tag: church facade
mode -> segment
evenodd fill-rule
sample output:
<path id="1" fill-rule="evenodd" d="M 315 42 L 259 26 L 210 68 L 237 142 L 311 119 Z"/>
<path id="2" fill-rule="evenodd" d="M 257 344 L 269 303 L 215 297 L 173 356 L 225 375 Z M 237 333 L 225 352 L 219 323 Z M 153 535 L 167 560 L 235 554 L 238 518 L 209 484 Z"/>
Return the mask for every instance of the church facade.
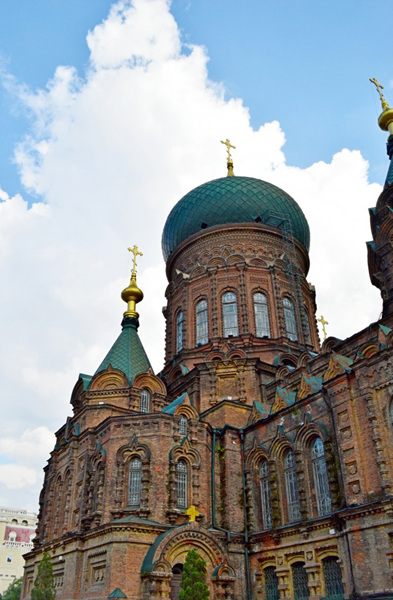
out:
<path id="1" fill-rule="evenodd" d="M 393 186 L 393 166 L 389 171 L 384 189 L 370 213 L 373 239 L 368 245 L 370 278 L 381 291 L 383 306 L 382 319 L 344 341 L 329 337 L 320 345 L 317 328 L 315 290 L 307 281 L 309 230 L 305 216 L 295 201 L 281 189 L 258 179 L 234 176 L 228 140 L 228 176 L 203 184 L 185 195 L 168 216 L 162 240 L 167 269 L 165 367 L 155 376 L 139 338 L 137 304 L 144 297 L 136 282 L 136 246 L 130 284 L 121 295 L 127 305 L 120 335 L 93 376 L 81 374 L 71 396 L 73 415 L 57 433 L 57 442 L 46 467 L 35 547 L 27 554 L 22 598 L 29 599 L 39 561 L 46 550 L 51 553 L 58 600 L 124 598 L 131 600 L 177 599 L 183 565 L 188 551 L 193 547 L 206 562 L 207 580 L 212 600 L 319 600 L 323 598 L 393 598 Z M 379 126 L 389 131 L 388 152 L 393 155 L 393 110 L 384 104 Z"/>

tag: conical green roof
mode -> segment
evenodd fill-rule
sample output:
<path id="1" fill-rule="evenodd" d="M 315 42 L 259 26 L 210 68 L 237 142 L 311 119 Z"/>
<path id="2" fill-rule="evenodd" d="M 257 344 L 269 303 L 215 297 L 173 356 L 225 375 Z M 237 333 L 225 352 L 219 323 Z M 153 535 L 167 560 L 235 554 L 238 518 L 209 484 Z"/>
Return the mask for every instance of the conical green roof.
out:
<path id="1" fill-rule="evenodd" d="M 149 360 L 138 335 L 137 331 L 139 324 L 137 319 L 132 317 L 125 317 L 122 322 L 122 330 L 119 336 L 98 368 L 95 374 L 105 370 L 111 365 L 112 368 L 120 370 L 126 375 L 130 383 L 131 383 L 137 374 L 148 371 L 151 366 Z"/>

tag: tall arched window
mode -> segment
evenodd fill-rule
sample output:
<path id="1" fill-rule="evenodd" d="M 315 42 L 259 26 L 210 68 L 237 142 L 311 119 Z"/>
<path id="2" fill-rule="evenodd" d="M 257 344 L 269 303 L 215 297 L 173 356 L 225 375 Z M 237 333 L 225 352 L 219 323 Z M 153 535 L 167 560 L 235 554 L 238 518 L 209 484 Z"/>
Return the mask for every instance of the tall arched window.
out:
<path id="1" fill-rule="evenodd" d="M 130 463 L 129 472 L 128 505 L 136 507 L 140 505 L 141 483 L 141 468 L 142 466 L 140 457 L 133 457 Z"/>
<path id="2" fill-rule="evenodd" d="M 253 295 L 254 303 L 255 327 L 257 337 L 270 337 L 270 332 L 269 315 L 268 310 L 267 297 L 263 294 L 258 292 Z"/>
<path id="3" fill-rule="evenodd" d="M 183 509 L 188 507 L 188 471 L 186 462 L 184 460 L 180 459 L 177 464 L 176 472 L 177 474 L 177 508 Z"/>
<path id="4" fill-rule="evenodd" d="M 264 569 L 265 598 L 265 600 L 279 600 L 279 590 L 278 586 L 279 582 L 274 566 L 269 566 Z"/>
<path id="5" fill-rule="evenodd" d="M 337 557 L 325 557 L 322 561 L 324 578 L 325 584 L 325 591 L 326 597 L 330 598 L 334 598 L 336 600 L 340 600 L 344 598 L 344 591 L 342 579 L 342 574 L 340 565 L 338 561 Z"/>
<path id="6" fill-rule="evenodd" d="M 297 341 L 298 339 L 296 320 L 294 305 L 291 299 L 285 297 L 283 298 L 284 316 L 285 321 L 286 333 L 288 338 L 293 341 Z"/>
<path id="7" fill-rule="evenodd" d="M 310 595 L 310 591 L 308 585 L 308 575 L 303 562 L 297 562 L 292 565 L 292 573 L 294 596 L 294 600 L 307 600 Z"/>
<path id="8" fill-rule="evenodd" d="M 317 506 L 318 515 L 322 516 L 323 515 L 330 514 L 331 510 L 331 502 L 326 463 L 324 451 L 324 446 L 321 438 L 316 438 L 312 446 L 312 458 L 314 481 Z"/>
<path id="9" fill-rule="evenodd" d="M 286 490 L 288 513 L 289 522 L 297 521 L 301 519 L 297 477 L 294 452 L 290 450 L 286 454 L 284 460 L 284 467 Z"/>
<path id="10" fill-rule="evenodd" d="M 310 323 L 308 313 L 305 307 L 303 308 L 304 328 L 305 342 L 309 344 L 311 343 L 311 338 Z"/>
<path id="11" fill-rule="evenodd" d="M 272 526 L 272 513 L 270 497 L 270 491 L 269 468 L 266 458 L 260 462 L 259 469 L 260 494 L 261 496 L 261 506 L 263 529 L 270 529 Z"/>
<path id="12" fill-rule="evenodd" d="M 389 411 L 390 424 L 391 424 L 393 428 L 393 399 L 390 404 Z"/>
<path id="13" fill-rule="evenodd" d="M 177 315 L 176 324 L 176 351 L 177 353 L 181 351 L 183 347 L 183 312 L 184 311 L 180 310 Z"/>
<path id="14" fill-rule="evenodd" d="M 188 431 L 188 420 L 186 416 L 185 415 L 181 415 L 180 417 L 179 426 L 179 433 L 182 435 L 187 435 Z"/>
<path id="15" fill-rule="evenodd" d="M 143 389 L 141 393 L 140 402 L 140 411 L 144 413 L 149 413 L 150 411 L 150 400 L 151 396 L 149 391 L 147 389 Z"/>
<path id="16" fill-rule="evenodd" d="M 196 305 L 196 345 L 202 345 L 208 343 L 208 316 L 207 301 L 203 299 L 199 301 Z"/>
<path id="17" fill-rule="evenodd" d="M 222 297 L 222 304 L 223 326 L 223 336 L 226 337 L 233 336 L 235 337 L 239 335 L 238 324 L 237 305 L 237 301 L 236 294 L 232 292 L 226 292 Z"/>

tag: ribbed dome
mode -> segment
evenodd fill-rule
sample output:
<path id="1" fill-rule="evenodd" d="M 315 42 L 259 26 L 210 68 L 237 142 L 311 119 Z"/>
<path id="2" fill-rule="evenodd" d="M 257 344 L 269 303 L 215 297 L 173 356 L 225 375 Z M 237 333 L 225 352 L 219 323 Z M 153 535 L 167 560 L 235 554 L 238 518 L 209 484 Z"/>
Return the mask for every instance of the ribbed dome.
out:
<path id="1" fill-rule="evenodd" d="M 162 242 L 163 255 L 166 261 L 177 246 L 193 234 L 213 226 L 232 223 L 245 223 L 258 222 L 276 227 L 283 228 L 289 223 L 295 238 L 301 242 L 308 252 L 310 237 L 308 224 L 303 212 L 296 202 L 286 192 L 272 184 L 255 178 L 234 176 L 221 178 L 202 184 L 185 195 L 174 207 L 168 217 L 163 231 Z"/>

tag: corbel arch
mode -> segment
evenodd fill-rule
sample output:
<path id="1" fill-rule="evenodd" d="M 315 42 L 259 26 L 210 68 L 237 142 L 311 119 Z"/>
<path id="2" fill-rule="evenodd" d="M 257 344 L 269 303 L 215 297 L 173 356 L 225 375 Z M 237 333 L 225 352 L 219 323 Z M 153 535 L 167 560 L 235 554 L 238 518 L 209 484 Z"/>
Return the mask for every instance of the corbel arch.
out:
<path id="1" fill-rule="evenodd" d="M 149 372 L 140 373 L 135 377 L 132 384 L 132 388 L 144 389 L 144 388 L 149 390 L 151 394 L 157 393 L 165 395 L 167 394 L 166 386 L 162 380 L 156 376 L 154 374 L 151 368 L 147 371 Z"/>
<path id="2" fill-rule="evenodd" d="M 126 375 L 121 371 L 117 369 L 113 369 L 110 364 L 107 369 L 98 373 L 93 377 L 89 386 L 90 391 L 102 390 L 111 389 L 122 389 L 129 387 L 128 381 Z"/>

